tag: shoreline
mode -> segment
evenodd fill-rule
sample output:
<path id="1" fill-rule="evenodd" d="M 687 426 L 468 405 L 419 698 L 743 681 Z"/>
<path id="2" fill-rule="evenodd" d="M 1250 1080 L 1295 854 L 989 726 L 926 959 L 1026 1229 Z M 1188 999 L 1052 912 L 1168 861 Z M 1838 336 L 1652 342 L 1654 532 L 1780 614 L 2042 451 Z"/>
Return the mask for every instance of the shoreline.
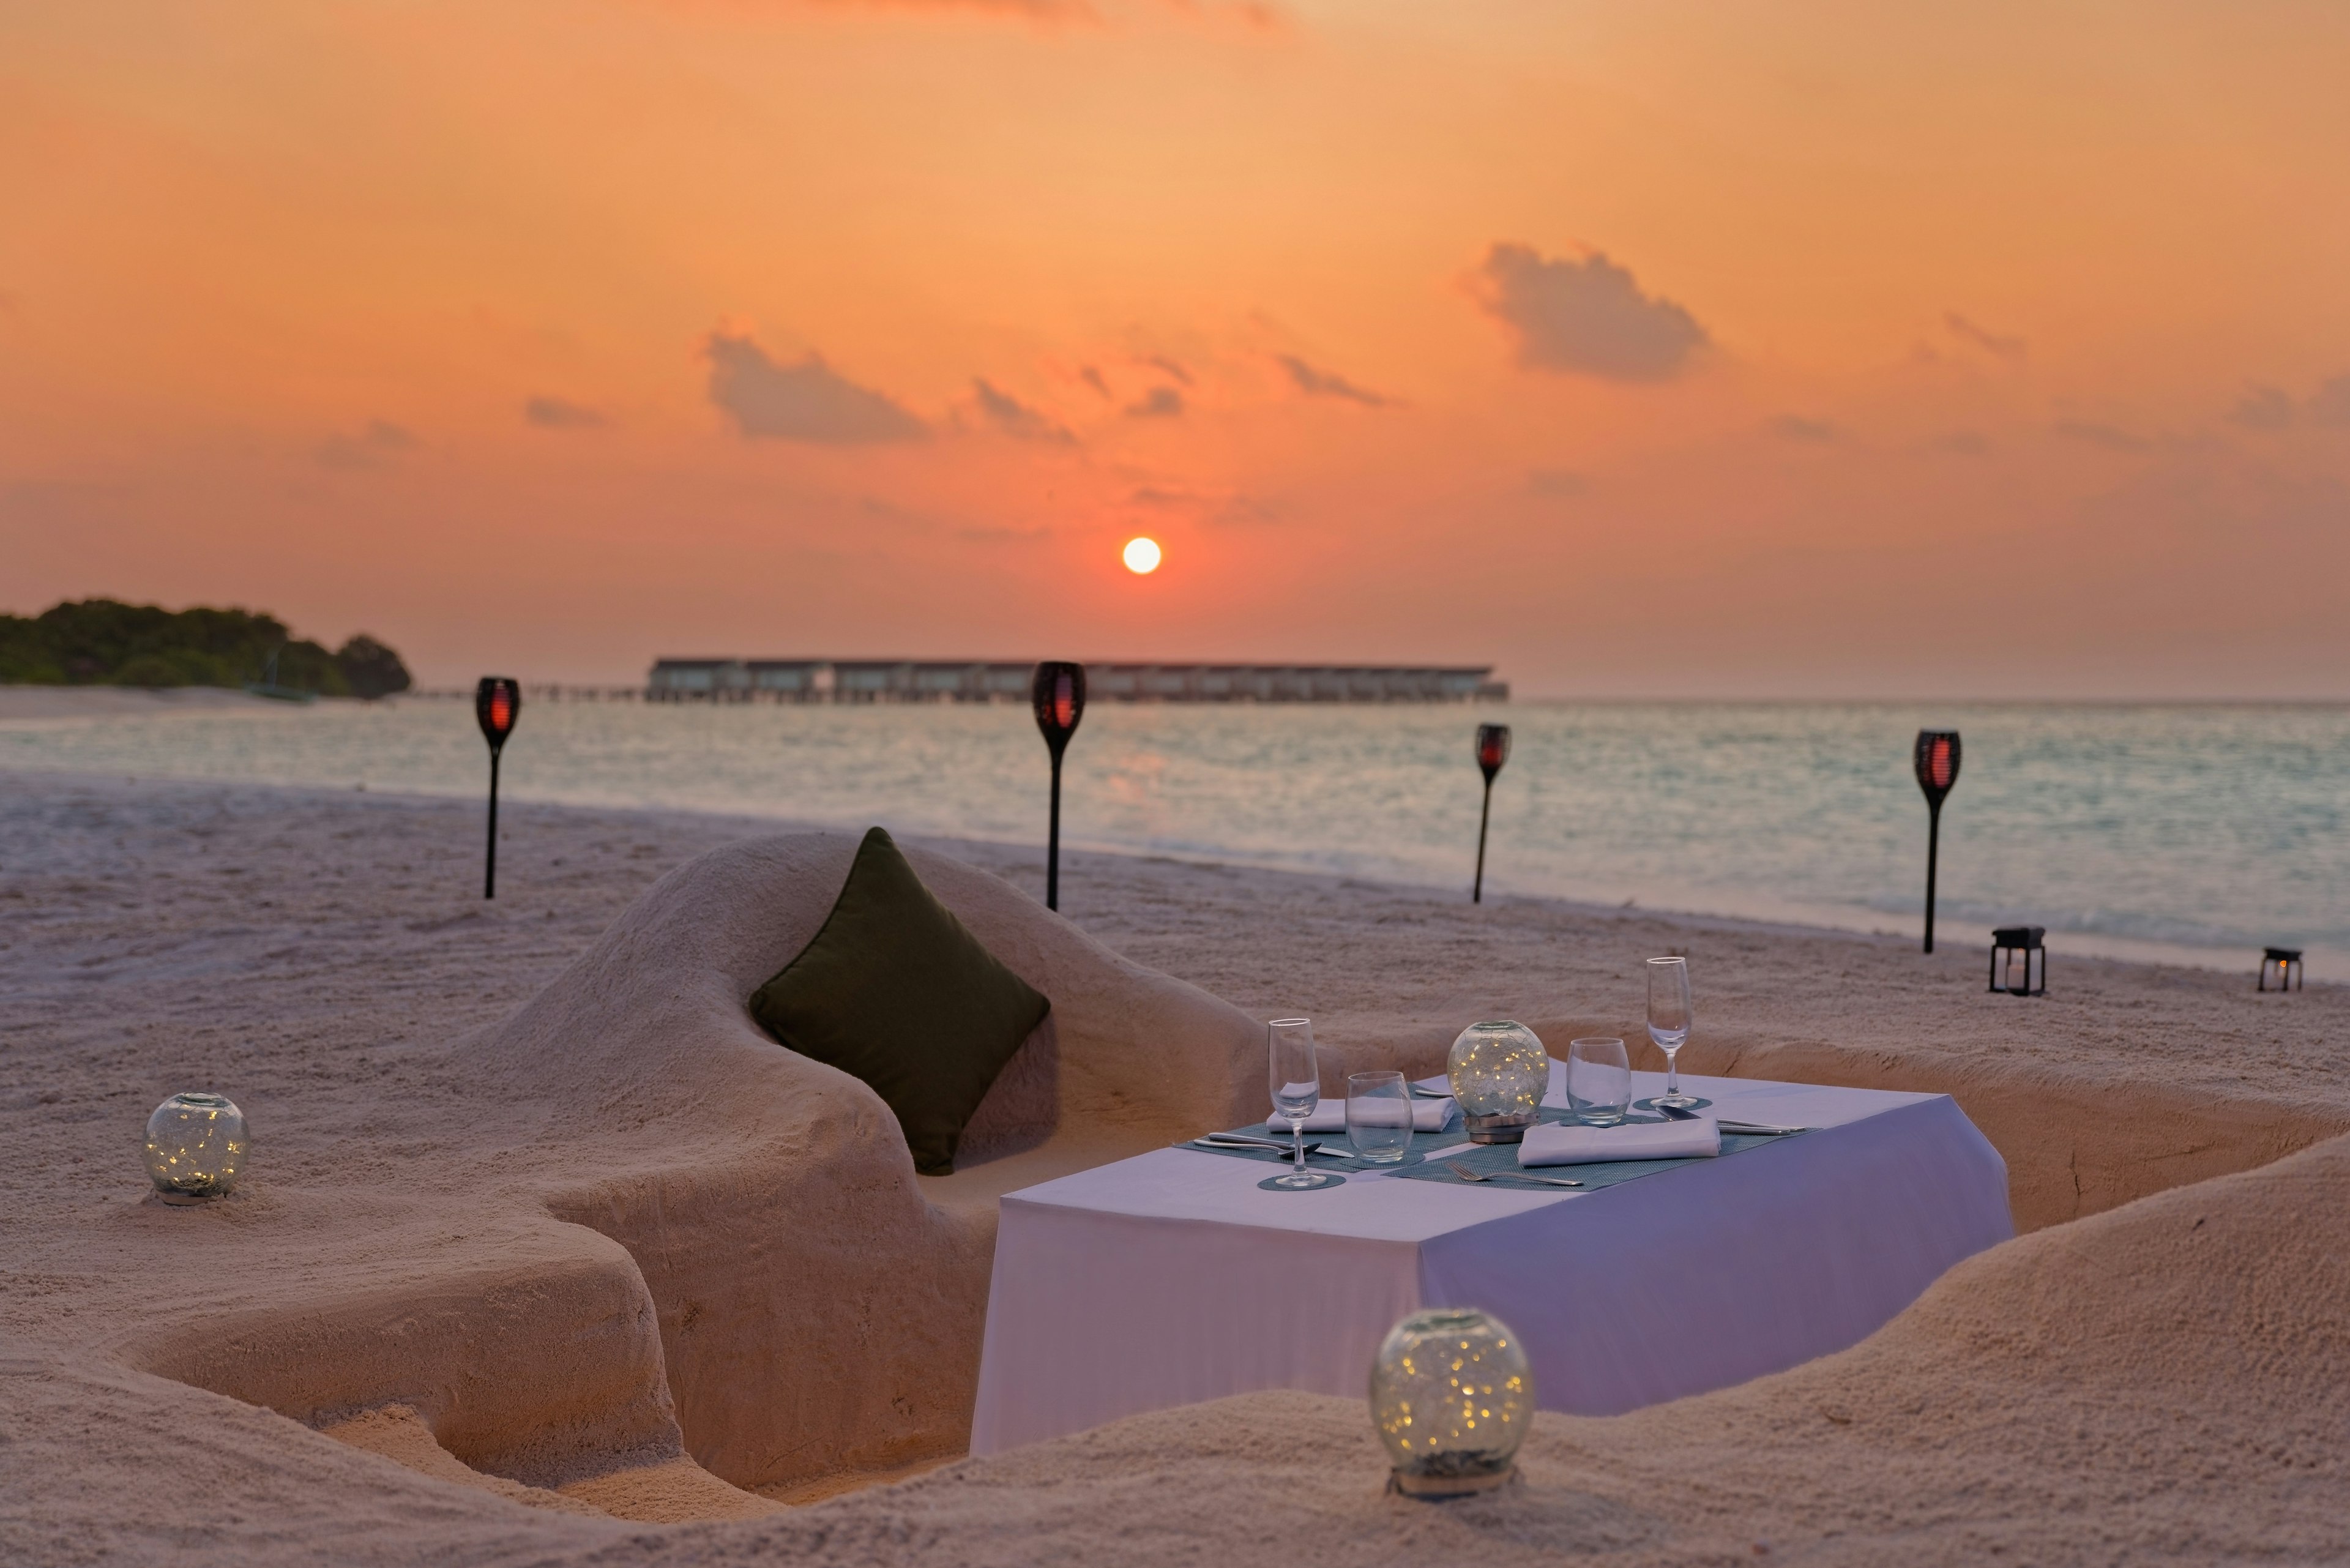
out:
<path id="1" fill-rule="evenodd" d="M 1722 922 L 1726 927 L 1918 944 L 1920 914 L 1905 931 L 1887 919 L 1762 895 L 1696 895 L 1714 905 L 1636 891 L 1620 898 L 1602 894 L 1489 889 L 1489 901 L 1519 900 L 1584 917 L 1630 911 L 1674 922 Z M 1064 854 L 1209 867 L 1337 884 L 1361 884 L 1432 897 L 1459 891 L 1451 884 L 1396 875 L 1362 875 L 1226 849 L 1144 848 L 1064 834 Z M 127 777 L 131 783 L 280 792 L 290 797 L 339 799 L 359 794 L 386 802 L 478 805 L 481 796 L 473 792 L 388 789 L 182 774 L 125 775 L 80 770 L 17 767 L 0 763 L 0 778 L 95 786 Z M 2048 940 L 2054 964 L 2083 959 L 2255 978 L 2259 956 L 2251 947 L 2208 948 L 2050 928 Z M 739 826 L 744 834 L 805 831 L 860 831 L 874 820 L 750 812 L 604 799 L 555 797 L 508 785 L 501 794 L 502 811 L 517 806 L 570 812 L 640 814 L 651 821 L 672 817 Z M 1043 844 L 892 826 L 892 834 L 954 854 L 960 846 L 983 851 L 990 862 L 1028 852 L 1042 865 Z M 2309 984 L 2350 984 L 2350 953 L 2311 949 L 2303 966 Z M 1989 928 L 1944 911 L 1937 921 L 1941 947 L 1958 944 L 1989 952 Z M 286 705 L 240 693 L 217 693 L 224 701 L 190 703 L 180 712 L 243 708 L 259 711 L 286 711 Z M 101 722 L 120 712 L 58 716 L 55 722 Z M 0 726 L 15 717 L 0 706 Z"/>

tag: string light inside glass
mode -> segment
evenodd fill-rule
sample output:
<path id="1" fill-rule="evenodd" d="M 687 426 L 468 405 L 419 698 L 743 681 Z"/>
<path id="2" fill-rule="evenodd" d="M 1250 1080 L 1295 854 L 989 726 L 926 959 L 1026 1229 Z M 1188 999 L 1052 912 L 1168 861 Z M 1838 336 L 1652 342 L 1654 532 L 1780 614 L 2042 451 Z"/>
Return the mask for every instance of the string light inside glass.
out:
<path id="1" fill-rule="evenodd" d="M 1509 1021 L 1473 1023 L 1456 1038 L 1448 1059 L 1449 1084 L 1462 1113 L 1465 1129 L 1472 1142 L 1512 1143 L 1522 1141 L 1525 1128 L 1535 1124 L 1540 1103 L 1549 1085 L 1549 1059 L 1541 1040 L 1523 1024 Z"/>
<path id="2" fill-rule="evenodd" d="M 1508 1325 L 1479 1309 L 1447 1308 L 1415 1313 L 1394 1326 L 1378 1350 L 1370 1376 L 1370 1402 L 1375 1425 L 1392 1461 L 1392 1487 L 1409 1496 L 1435 1500 L 1487 1490 L 1506 1482 L 1536 1409 L 1527 1355 Z"/>
<path id="3" fill-rule="evenodd" d="M 247 1149 L 248 1135 L 244 1116 L 232 1101 L 216 1094 L 190 1092 L 173 1095 L 154 1111 L 147 1123 L 144 1156 L 146 1168 L 157 1190 L 166 1203 L 196 1204 L 227 1194 L 237 1182 Z"/>

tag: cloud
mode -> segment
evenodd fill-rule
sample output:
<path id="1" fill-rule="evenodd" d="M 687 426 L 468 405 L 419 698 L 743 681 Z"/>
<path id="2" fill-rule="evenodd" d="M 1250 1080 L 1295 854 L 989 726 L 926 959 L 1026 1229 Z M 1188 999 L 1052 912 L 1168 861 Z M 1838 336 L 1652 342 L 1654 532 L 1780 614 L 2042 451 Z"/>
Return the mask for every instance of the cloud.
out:
<path id="1" fill-rule="evenodd" d="M 2143 452 L 2151 449 L 2152 442 L 2117 428 L 2099 423 L 2064 420 L 2053 426 L 2055 434 L 2116 452 Z"/>
<path id="2" fill-rule="evenodd" d="M 1354 385 L 1336 374 L 1321 370 L 1295 356 L 1283 355 L 1276 357 L 1301 392 L 1312 397 L 1329 397 L 1355 402 L 1369 408 L 1394 407 L 1395 400 Z"/>
<path id="3" fill-rule="evenodd" d="M 356 435 L 338 433 L 329 436 L 313 453 L 323 465 L 342 470 L 367 470 L 383 467 L 391 458 L 421 446 L 421 441 L 410 430 L 387 421 L 375 418 Z"/>
<path id="4" fill-rule="evenodd" d="M 1079 377 L 1106 400 L 1114 400 L 1114 397 L 1105 379 L 1096 367 L 1089 365 L 1080 368 Z"/>
<path id="5" fill-rule="evenodd" d="M 983 378 L 973 378 L 974 400 L 982 415 L 1000 432 L 1020 439 L 1063 444 L 1074 444 L 1076 438 L 1071 431 L 1045 414 L 997 389 Z"/>
<path id="6" fill-rule="evenodd" d="M 1188 387 L 1193 385 L 1193 378 L 1187 369 L 1179 362 L 1163 356 L 1138 357 L 1136 362 L 1159 370 L 1183 386 Z"/>
<path id="7" fill-rule="evenodd" d="M 712 401 L 730 415 L 745 438 L 771 438 L 822 444 L 858 444 L 921 440 L 929 433 L 927 425 L 885 395 L 855 385 L 836 372 L 814 352 L 795 363 L 779 365 L 747 337 L 732 336 L 722 330 L 710 335 L 703 347 L 712 367 L 708 390 Z"/>
<path id="8" fill-rule="evenodd" d="M 2350 426 L 2350 373 L 2334 378 L 2324 383 L 2308 403 L 2309 412 L 2318 423 L 2333 426 Z"/>
<path id="9" fill-rule="evenodd" d="M 2295 417 L 2294 403 L 2289 395 L 2275 387 L 2253 384 L 2227 417 L 2234 423 L 2247 429 L 2267 431 L 2280 431 L 2291 426 Z"/>
<path id="10" fill-rule="evenodd" d="M 600 428 L 608 423 L 607 417 L 594 409 L 562 399 L 549 396 L 535 396 L 526 400 L 524 411 L 525 420 L 533 425 L 554 430 L 580 430 Z"/>
<path id="11" fill-rule="evenodd" d="M 1992 448 L 1988 438 L 1980 432 L 1972 431 L 1957 431 L 1941 436 L 1931 443 L 1935 450 L 1961 456 L 1981 457 L 1988 455 Z"/>
<path id="12" fill-rule="evenodd" d="M 1539 469 L 1529 472 L 1526 488 L 1531 494 L 1549 498 L 1571 498 L 1586 494 L 1590 487 L 1587 478 L 1580 472 L 1565 470 Z"/>
<path id="13" fill-rule="evenodd" d="M 1954 336 L 2009 363 L 2020 362 L 2026 357 L 2027 344 L 2022 337 L 1999 335 L 1979 326 L 1955 312 L 1950 312 L 1944 317 L 1945 327 Z"/>
<path id="14" fill-rule="evenodd" d="M 1779 439 L 1804 442 L 1828 442 L 1835 440 L 1839 432 L 1833 424 L 1792 414 L 1781 414 L 1768 421 L 1764 427 L 1767 432 Z"/>
<path id="15" fill-rule="evenodd" d="M 1518 361 L 1523 367 L 1579 373 L 1625 381 L 1659 381 L 1679 375 L 1711 341 L 1706 331 L 1682 306 L 1641 293 L 1631 273 L 1596 251 L 1581 261 L 1544 259 L 1530 246 L 1497 242 L 1478 271 L 1480 304 L 1518 334 Z"/>
<path id="16" fill-rule="evenodd" d="M 1124 411 L 1128 417 L 1139 419 L 1160 418 L 1180 418 L 1185 411 L 1186 406 L 1182 394 L 1176 388 L 1161 386 L 1151 389 L 1141 400 L 1127 407 Z"/>

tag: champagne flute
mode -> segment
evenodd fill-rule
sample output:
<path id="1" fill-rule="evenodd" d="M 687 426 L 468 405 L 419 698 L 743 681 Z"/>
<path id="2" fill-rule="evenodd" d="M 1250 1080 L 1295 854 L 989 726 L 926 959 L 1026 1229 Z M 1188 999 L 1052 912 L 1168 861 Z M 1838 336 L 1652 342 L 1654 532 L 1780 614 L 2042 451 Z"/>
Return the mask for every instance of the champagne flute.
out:
<path id="1" fill-rule="evenodd" d="M 1306 1170 L 1302 1127 L 1317 1107 L 1320 1096 L 1315 1051 L 1308 1019 L 1275 1020 L 1269 1023 L 1269 1084 L 1275 1114 L 1290 1122 L 1293 1132 L 1295 1168 L 1275 1181 L 1283 1189 L 1305 1189 L 1335 1184 L 1327 1173 Z"/>
<path id="2" fill-rule="evenodd" d="M 1697 1106 L 1699 1100 L 1679 1091 L 1675 1057 L 1690 1035 L 1691 1021 L 1690 994 L 1686 958 L 1678 956 L 1648 959 L 1648 994 L 1647 1025 L 1651 1040 L 1664 1053 L 1668 1064 L 1666 1090 L 1652 1102 L 1657 1106 L 1682 1108 Z"/>

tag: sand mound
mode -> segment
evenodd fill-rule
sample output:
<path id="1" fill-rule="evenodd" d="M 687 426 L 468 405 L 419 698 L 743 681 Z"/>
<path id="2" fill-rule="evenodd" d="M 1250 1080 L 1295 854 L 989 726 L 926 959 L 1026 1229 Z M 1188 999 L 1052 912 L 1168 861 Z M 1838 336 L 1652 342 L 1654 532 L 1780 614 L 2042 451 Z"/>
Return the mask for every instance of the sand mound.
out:
<path id="1" fill-rule="evenodd" d="M 377 797 L 16 779 L 0 811 L 0 1131 L 19 1179 L 0 1217 L 0 1563 L 608 1563 L 803 1557 L 823 1563 L 1521 1559 L 1605 1551 L 1635 1561 L 1752 1560 L 1755 1540 L 1825 1561 L 2346 1559 L 2343 1422 L 2345 1141 L 2224 1177 L 2350 1127 L 2350 992 L 2260 998 L 2234 976 L 2072 962 L 2045 1002 L 1982 998 L 1978 952 L 1921 960 L 1907 944 L 1509 900 L 1478 909 L 1406 889 L 1094 856 L 1066 868 L 1073 927 L 1037 908 L 1033 852 L 962 846 L 1013 883 L 915 853 L 933 888 L 1057 1007 L 988 1109 L 990 1161 L 942 1180 L 918 1178 L 862 1085 L 765 1044 L 739 1006 L 830 906 L 854 839 L 774 838 L 655 873 L 743 829 L 711 819 L 513 808 L 496 906 L 478 900 L 478 807 Z M 1259 1015 L 1310 1013 L 1334 1060 L 1432 1064 L 1460 1022 L 1484 1013 L 1638 1037 L 1637 958 L 1685 946 L 1700 974 L 1703 1067 L 1956 1092 L 2015 1172 L 2020 1216 L 2052 1227 L 1972 1260 L 1866 1345 L 1764 1382 L 1604 1422 L 1541 1417 L 1518 1494 L 1439 1511 L 1384 1500 L 1366 1414 L 1353 1402 L 1272 1395 L 1159 1415 L 770 1517 L 692 1525 L 838 1486 L 915 1471 L 961 1446 L 997 1190 L 1261 1109 Z M 142 1199 L 135 1128 L 163 1094 L 197 1085 L 233 1092 L 257 1128 L 250 1185 L 214 1209 L 170 1211 Z"/>

